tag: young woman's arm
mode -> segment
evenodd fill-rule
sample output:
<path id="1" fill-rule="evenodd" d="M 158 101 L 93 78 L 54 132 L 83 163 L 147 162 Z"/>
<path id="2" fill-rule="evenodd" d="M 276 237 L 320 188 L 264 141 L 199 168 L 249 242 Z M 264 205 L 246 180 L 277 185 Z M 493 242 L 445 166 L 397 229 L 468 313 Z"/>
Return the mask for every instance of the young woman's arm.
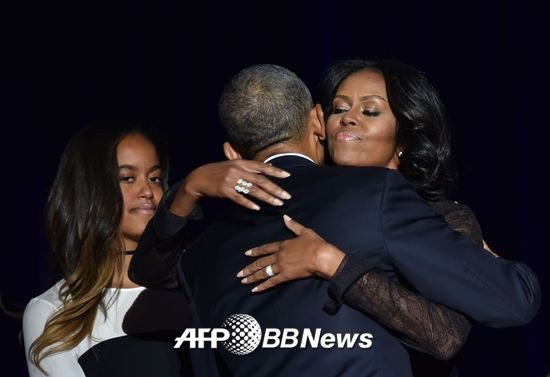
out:
<path id="1" fill-rule="evenodd" d="M 30 346 L 43 332 L 45 323 L 56 310 L 55 306 L 51 303 L 45 300 L 39 298 L 35 298 L 30 301 L 25 310 L 23 318 L 23 336 L 28 369 L 30 377 L 86 377 L 79 364 L 77 356 L 73 349 L 53 354 L 45 357 L 40 363 L 40 367 L 45 370 L 48 374 L 44 374 L 31 360 L 29 353 Z"/>

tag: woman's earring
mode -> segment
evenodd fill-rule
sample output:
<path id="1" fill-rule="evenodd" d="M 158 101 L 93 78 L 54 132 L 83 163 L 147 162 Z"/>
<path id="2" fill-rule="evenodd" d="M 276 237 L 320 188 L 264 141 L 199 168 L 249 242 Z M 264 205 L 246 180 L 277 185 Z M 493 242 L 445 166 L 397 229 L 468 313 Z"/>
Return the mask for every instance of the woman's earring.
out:
<path id="1" fill-rule="evenodd" d="M 401 157 L 403 155 L 403 151 L 398 151 L 397 154 L 398 157 Z"/>

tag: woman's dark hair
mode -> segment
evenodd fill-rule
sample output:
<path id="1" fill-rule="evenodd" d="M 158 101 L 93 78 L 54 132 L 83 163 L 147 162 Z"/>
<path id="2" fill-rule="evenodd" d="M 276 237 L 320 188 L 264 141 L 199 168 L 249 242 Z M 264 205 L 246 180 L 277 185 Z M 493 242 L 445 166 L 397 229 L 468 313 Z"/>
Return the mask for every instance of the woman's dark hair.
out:
<path id="1" fill-rule="evenodd" d="M 168 165 L 167 149 L 156 133 L 137 124 L 129 123 L 97 123 L 80 130 L 69 141 L 61 157 L 57 173 L 46 204 L 46 235 L 50 246 L 65 280 L 61 288 L 60 295 L 63 305 L 46 323 L 44 331 L 30 347 L 30 357 L 40 369 L 40 361 L 47 355 L 72 348 L 91 333 L 97 310 L 105 310 L 102 300 L 106 288 L 110 286 L 115 272 L 122 270 L 122 258 L 123 244 L 119 228 L 122 216 L 123 200 L 118 177 L 117 146 L 122 139 L 131 134 L 140 134 L 150 141 L 155 147 L 162 171 L 163 187 L 167 187 Z"/>
<path id="2" fill-rule="evenodd" d="M 404 152 L 400 157 L 399 170 L 425 200 L 435 200 L 447 196 L 453 185 L 455 176 L 451 158 L 450 137 L 450 125 L 446 115 L 444 106 L 436 91 L 423 73 L 408 65 L 397 61 L 389 60 L 372 61 L 364 60 L 345 60 L 336 63 L 329 68 L 318 87 L 317 100 L 323 108 L 326 120 L 331 113 L 332 103 L 339 86 L 347 77 L 356 72 L 366 70 L 380 73 L 384 78 L 390 107 L 397 120 L 397 145 Z"/>
<path id="3" fill-rule="evenodd" d="M 103 245 L 110 241 L 118 229 L 122 214 L 123 202 L 118 177 L 117 146 L 122 139 L 130 134 L 140 134 L 150 141 L 155 147 L 163 175 L 163 183 L 165 187 L 168 170 L 168 160 L 167 149 L 156 133 L 140 124 L 132 123 L 111 123 L 103 122 L 92 124 L 78 131 L 69 141 L 61 157 L 57 173 L 46 204 L 46 234 L 53 253 L 63 252 L 58 257 L 59 266 L 64 274 L 71 274 L 79 262 L 82 246 L 90 242 L 94 243 L 98 253 L 102 253 Z"/>

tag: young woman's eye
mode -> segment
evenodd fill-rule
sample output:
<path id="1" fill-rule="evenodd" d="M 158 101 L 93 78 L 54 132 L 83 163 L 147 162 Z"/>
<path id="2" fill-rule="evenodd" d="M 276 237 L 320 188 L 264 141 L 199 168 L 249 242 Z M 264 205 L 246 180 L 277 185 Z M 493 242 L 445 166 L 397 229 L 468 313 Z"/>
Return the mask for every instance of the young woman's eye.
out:
<path id="1" fill-rule="evenodd" d="M 363 115 L 372 117 L 376 117 L 380 115 L 380 111 L 372 110 L 370 110 L 366 109 L 362 111 Z"/>
<path id="2" fill-rule="evenodd" d="M 161 184 L 162 182 L 162 177 L 158 176 L 153 176 L 155 177 L 150 177 L 150 181 L 156 184 Z"/>
<path id="3" fill-rule="evenodd" d="M 118 179 L 121 181 L 126 183 L 130 183 L 134 182 L 135 178 L 132 176 L 122 176 Z"/>

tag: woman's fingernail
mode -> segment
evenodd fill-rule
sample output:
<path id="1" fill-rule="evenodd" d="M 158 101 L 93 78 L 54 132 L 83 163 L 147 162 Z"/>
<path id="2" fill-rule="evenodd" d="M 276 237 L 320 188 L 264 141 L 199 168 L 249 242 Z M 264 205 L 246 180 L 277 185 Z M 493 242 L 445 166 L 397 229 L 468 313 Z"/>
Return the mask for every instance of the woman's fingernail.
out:
<path id="1" fill-rule="evenodd" d="M 238 272 L 237 277 L 239 278 L 244 276 L 244 274 L 243 270 L 242 270 Z"/>
<path id="2" fill-rule="evenodd" d="M 255 287 L 251 290 L 251 292 L 255 292 L 259 289 L 256 287 Z"/>
<path id="3" fill-rule="evenodd" d="M 285 203 L 279 199 L 275 198 L 273 200 L 274 205 L 279 206 L 281 206 Z"/>
<path id="4" fill-rule="evenodd" d="M 246 251 L 245 252 L 244 254 L 248 256 L 252 255 L 252 249 L 250 249 Z"/>
<path id="5" fill-rule="evenodd" d="M 285 178 L 289 177 L 291 174 L 289 172 L 283 171 L 282 171 L 281 175 Z"/>
<path id="6" fill-rule="evenodd" d="M 292 219 L 292 218 L 285 214 L 286 215 L 283 215 L 284 220 L 287 221 L 291 221 Z"/>
<path id="7" fill-rule="evenodd" d="M 258 205 L 254 204 L 253 203 L 252 209 L 256 210 L 260 210 L 260 207 Z"/>
<path id="8" fill-rule="evenodd" d="M 291 197 L 291 196 L 288 192 L 284 191 L 283 190 L 279 196 L 283 198 L 284 199 L 290 199 Z"/>
<path id="9" fill-rule="evenodd" d="M 241 283 L 246 284 L 247 282 L 247 278 L 245 278 L 241 280 Z"/>

